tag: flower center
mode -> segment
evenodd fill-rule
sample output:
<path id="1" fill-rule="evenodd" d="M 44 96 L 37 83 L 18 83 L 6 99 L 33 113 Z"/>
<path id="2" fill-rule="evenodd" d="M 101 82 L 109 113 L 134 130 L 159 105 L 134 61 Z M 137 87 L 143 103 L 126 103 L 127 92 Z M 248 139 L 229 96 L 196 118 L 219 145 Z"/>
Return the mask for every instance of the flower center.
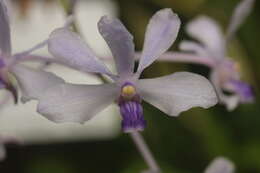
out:
<path id="1" fill-rule="evenodd" d="M 146 121 L 144 120 L 143 113 L 140 96 L 138 94 L 135 87 L 132 83 L 127 82 L 122 86 L 120 96 L 118 102 L 118 104 L 120 108 L 120 112 L 123 119 L 121 124 L 122 126 L 122 130 L 125 132 L 139 131 L 144 130 L 144 129 L 146 126 Z"/>
<path id="2" fill-rule="evenodd" d="M 124 86 L 123 86 L 121 90 L 121 94 L 124 98 L 129 99 L 133 98 L 136 94 L 136 90 L 134 86 L 129 84 L 128 84 Z"/>

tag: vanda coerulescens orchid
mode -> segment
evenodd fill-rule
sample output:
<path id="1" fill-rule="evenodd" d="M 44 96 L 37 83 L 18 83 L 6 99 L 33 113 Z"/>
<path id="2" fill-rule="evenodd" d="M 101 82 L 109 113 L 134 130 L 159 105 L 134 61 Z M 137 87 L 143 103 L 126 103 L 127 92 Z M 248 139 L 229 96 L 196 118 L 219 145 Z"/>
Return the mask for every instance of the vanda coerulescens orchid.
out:
<path id="1" fill-rule="evenodd" d="M 11 54 L 11 39 L 10 32 L 9 19 L 8 14 L 7 7 L 4 0 L 0 0 L 0 89 L 5 89 L 9 90 L 12 94 L 16 103 L 18 100 L 17 88 L 13 82 L 12 78 L 10 74 L 11 74 L 15 73 L 13 69 L 17 66 L 19 66 L 17 63 L 27 58 L 31 52 L 38 48 L 39 48 L 45 44 L 41 43 L 33 48 L 23 52 L 12 55 Z M 21 70 L 19 75 L 24 75 L 23 70 Z M 6 101 L 1 99 L 1 104 L 5 102 Z M 21 66 L 20 69 L 23 69 L 27 67 Z M 32 54 L 29 58 L 33 58 Z M 27 72 L 31 69 L 27 69 L 26 72 Z M 3 99 L 7 99 L 7 96 L 6 98 Z"/>
<path id="2" fill-rule="evenodd" d="M 219 25 L 212 19 L 208 17 L 204 16 L 200 16 L 196 18 L 187 25 L 186 30 L 188 34 L 199 42 L 191 41 L 182 41 L 180 45 L 180 49 L 186 52 L 168 52 L 161 56 L 159 60 L 178 62 L 185 62 L 202 64 L 210 67 L 211 71 L 210 79 L 212 82 L 216 90 L 221 104 L 226 105 L 227 109 L 231 111 L 236 108 L 239 103 L 246 103 L 254 101 L 254 95 L 251 86 L 244 82 L 240 81 L 240 70 L 238 62 L 236 62 L 228 57 L 227 58 L 226 52 L 227 47 L 230 41 L 234 36 L 235 33 L 246 18 L 249 14 L 252 9 L 255 0 L 242 0 L 235 9 L 233 14 L 230 20 L 230 23 L 227 29 L 226 35 L 223 34 Z M 225 91 L 230 92 L 230 95 L 225 94 Z"/>
<path id="3" fill-rule="evenodd" d="M 157 12 L 151 19 L 147 27 L 142 55 L 136 72 L 134 74 L 134 62 L 135 50 L 132 36 L 119 20 L 103 16 L 98 23 L 98 28 L 100 33 L 110 48 L 114 58 L 118 75 L 113 75 L 97 57 L 85 42 L 75 33 L 66 28 L 60 28 L 55 30 L 50 36 L 48 43 L 49 52 L 61 62 L 81 71 L 106 75 L 111 78 L 114 82 L 97 85 L 83 85 L 67 83 L 60 78 L 47 72 L 35 70 L 34 83 L 24 75 L 19 75 L 20 68 L 15 69 L 16 75 L 20 84 L 26 99 L 35 99 L 39 100 L 37 111 L 53 122 L 76 122 L 83 123 L 91 118 L 110 104 L 116 102 L 119 106 L 122 117 L 122 128 L 124 132 L 129 132 L 143 130 L 146 125 L 143 115 L 143 110 L 141 105 L 142 99 L 153 105 L 170 116 L 177 116 L 182 112 L 194 107 L 198 107 L 209 108 L 217 103 L 217 98 L 213 87 L 207 79 L 199 75 L 186 72 L 180 72 L 166 76 L 150 79 L 139 79 L 143 70 L 151 64 L 172 45 L 176 38 L 180 27 L 180 21 L 177 15 L 173 13 L 171 9 L 164 9 Z M 38 92 L 31 92 L 31 88 L 37 83 Z"/>

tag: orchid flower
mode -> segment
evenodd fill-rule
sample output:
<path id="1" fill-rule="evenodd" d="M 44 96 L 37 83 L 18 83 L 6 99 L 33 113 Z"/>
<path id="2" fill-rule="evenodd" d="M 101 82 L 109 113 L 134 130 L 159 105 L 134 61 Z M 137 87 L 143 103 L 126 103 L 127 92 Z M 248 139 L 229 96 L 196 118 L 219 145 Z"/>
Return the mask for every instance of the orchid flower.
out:
<path id="1" fill-rule="evenodd" d="M 107 43 L 113 54 L 118 74 L 113 74 L 101 61 L 84 41 L 75 33 L 66 28 L 60 28 L 55 30 L 50 36 L 48 43 L 49 52 L 61 62 L 81 71 L 91 73 L 96 73 L 108 76 L 113 82 L 104 84 L 94 85 L 80 85 L 67 83 L 60 78 L 50 73 L 38 70 L 34 70 L 33 81 L 29 80 L 27 75 L 20 75 L 20 71 L 24 72 L 24 68 L 15 68 L 15 74 L 20 84 L 23 91 L 23 97 L 27 99 L 35 99 L 39 100 L 37 111 L 48 119 L 57 123 L 66 122 L 74 122 L 83 123 L 93 117 L 109 105 L 115 102 L 118 104 L 122 118 L 122 130 L 126 132 L 141 131 L 146 127 L 146 122 L 143 116 L 142 100 L 146 101 L 170 116 L 177 116 L 182 112 L 194 107 L 198 107 L 209 108 L 217 103 L 217 98 L 213 87 L 207 79 L 199 75 L 186 72 L 181 72 L 161 77 L 150 79 L 139 79 L 142 71 L 151 64 L 172 45 L 176 38 L 180 27 L 180 21 L 177 15 L 173 13 L 171 9 L 164 9 L 157 12 L 151 19 L 148 25 L 146 32 L 142 57 L 136 72 L 134 74 L 134 59 L 135 53 L 134 48 L 133 37 L 119 20 L 107 16 L 103 16 L 98 23 L 99 32 Z"/>
<path id="2" fill-rule="evenodd" d="M 179 52 L 173 53 L 169 52 L 163 55 L 160 59 L 165 61 L 184 62 L 196 63 L 205 65 L 211 67 L 211 73 L 210 78 L 217 92 L 219 99 L 222 104 L 226 105 L 227 109 L 231 111 L 236 108 L 239 103 L 246 103 L 254 101 L 254 97 L 251 86 L 244 82 L 240 81 L 240 71 L 239 64 L 233 60 L 226 56 L 226 52 L 227 46 L 240 26 L 249 14 L 253 6 L 254 0 L 244 0 L 239 3 L 234 12 L 231 18 L 230 23 L 227 29 L 226 35 L 223 34 L 219 25 L 212 19 L 208 17 L 204 16 L 200 16 L 195 19 L 188 24 L 186 29 L 188 34 L 199 42 L 189 41 L 182 41 L 180 45 L 180 49 L 185 52 Z M 227 95 L 223 92 L 226 91 L 232 93 L 232 95 Z"/>
<path id="3" fill-rule="evenodd" d="M 26 51 L 12 55 L 11 52 L 11 43 L 10 30 L 8 14 L 7 8 L 4 0 L 0 0 L 0 89 L 5 89 L 9 90 L 12 94 L 14 98 L 15 102 L 17 102 L 18 98 L 17 89 L 14 84 L 10 74 L 14 73 L 15 72 L 11 69 L 15 66 L 17 66 L 18 61 L 19 62 L 26 57 L 33 51 L 41 47 L 45 44 L 44 42 L 39 44 L 32 48 Z M 33 57 L 32 55 L 29 56 Z"/>
<path id="4" fill-rule="evenodd" d="M 223 157 L 219 157 L 215 159 L 209 164 L 209 165 L 204 172 L 205 173 L 234 173 L 235 168 L 233 163 L 227 159 Z"/>

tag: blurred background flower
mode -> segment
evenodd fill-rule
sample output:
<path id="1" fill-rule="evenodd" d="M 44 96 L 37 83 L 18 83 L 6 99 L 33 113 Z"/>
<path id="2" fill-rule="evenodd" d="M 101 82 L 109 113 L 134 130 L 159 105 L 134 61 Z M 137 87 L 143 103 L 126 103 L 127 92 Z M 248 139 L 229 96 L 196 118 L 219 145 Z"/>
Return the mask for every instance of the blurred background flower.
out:
<path id="1" fill-rule="evenodd" d="M 224 156 L 233 161 L 236 166 L 236 172 L 241 173 L 245 172 L 256 173 L 260 172 L 260 110 L 258 101 L 260 81 L 260 53 L 258 43 L 260 39 L 259 26 L 259 15 L 260 3 L 256 1 L 255 7 L 246 22 L 239 30 L 236 37 L 229 45 L 228 54 L 240 62 L 243 73 L 243 79 L 252 83 L 256 94 L 255 103 L 242 105 L 232 112 L 227 112 L 225 108 L 219 105 L 208 110 L 196 108 L 186 112 L 177 118 L 158 116 L 163 113 L 147 104 L 144 105 L 144 113 L 149 124 L 144 133 L 146 139 L 164 172 L 187 173 L 201 173 L 212 159 L 220 155 Z M 104 129 L 90 121 L 83 126 L 70 124 L 57 125 L 50 122 L 34 113 L 35 103 L 21 105 L 15 109 L 11 105 L 0 109 L 0 132 L 6 134 L 12 134 L 27 141 L 27 145 L 18 147 L 7 145 L 8 158 L 0 164 L 0 172 L 17 173 L 52 173 L 101 172 L 138 172 L 146 167 L 128 136 L 117 132 L 120 128 L 120 121 L 107 122 L 112 116 L 119 117 L 112 107 L 112 113 L 104 113 L 99 116 L 110 117 L 105 121 L 95 120 L 103 123 Z M 178 41 L 191 38 L 184 31 L 184 27 L 187 22 L 200 14 L 208 15 L 213 18 L 226 28 L 233 10 L 239 0 L 228 1 L 224 0 L 135 0 L 128 1 L 120 0 L 79 0 L 75 10 L 78 28 L 85 38 L 97 52 L 104 56 L 111 55 L 109 51 L 97 30 L 97 22 L 102 15 L 118 15 L 126 26 L 134 36 L 137 50 L 141 50 L 143 42 L 145 27 L 149 18 L 158 10 L 162 8 L 172 8 L 180 17 L 182 21 L 182 27 L 176 43 L 171 50 L 177 50 Z M 12 8 L 11 15 L 11 23 L 13 31 L 13 47 L 18 49 L 14 52 L 30 47 L 39 41 L 45 39 L 53 29 L 62 25 L 66 16 L 58 0 L 16 0 L 10 3 Z M 143 77 L 156 77 L 169 74 L 176 71 L 191 71 L 207 76 L 209 69 L 198 65 L 157 62 L 144 71 Z M 51 65 L 48 69 L 59 75 L 67 77 L 68 82 L 81 83 L 83 74 L 64 68 Z M 91 81 L 87 77 L 85 83 L 101 83 L 91 76 Z M 46 54 L 46 50 L 38 53 Z M 26 119 L 31 116 L 31 120 Z"/>

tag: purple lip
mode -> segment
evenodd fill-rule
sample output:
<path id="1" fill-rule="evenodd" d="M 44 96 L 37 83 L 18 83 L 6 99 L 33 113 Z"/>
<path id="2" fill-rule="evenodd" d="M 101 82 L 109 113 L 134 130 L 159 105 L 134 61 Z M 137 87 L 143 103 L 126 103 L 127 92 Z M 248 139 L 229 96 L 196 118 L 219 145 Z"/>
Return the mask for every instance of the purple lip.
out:
<path id="1" fill-rule="evenodd" d="M 253 101 L 254 97 L 253 88 L 248 84 L 238 80 L 234 80 L 230 81 L 232 85 L 233 85 L 236 92 L 237 93 L 238 93 L 242 102 L 249 102 Z"/>
<path id="2" fill-rule="evenodd" d="M 139 131 L 143 131 L 146 126 L 146 122 L 144 119 L 143 114 L 143 110 L 141 104 L 137 101 L 121 101 L 123 102 L 119 103 L 120 108 L 120 112 L 122 116 L 123 120 L 122 121 L 122 129 L 124 132 Z"/>

